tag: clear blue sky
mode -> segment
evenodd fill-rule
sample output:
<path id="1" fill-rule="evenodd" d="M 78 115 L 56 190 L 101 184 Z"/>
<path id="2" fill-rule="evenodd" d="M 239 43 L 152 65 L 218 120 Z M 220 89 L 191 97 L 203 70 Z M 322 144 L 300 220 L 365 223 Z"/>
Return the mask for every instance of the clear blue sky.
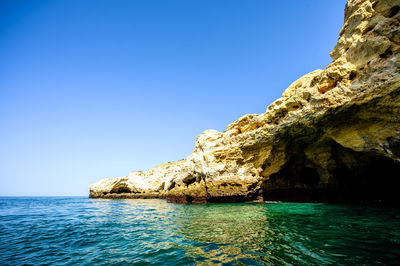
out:
<path id="1" fill-rule="evenodd" d="M 345 0 L 270 1 L 264 0 L 222 0 L 114 1 L 82 0 L 36 1 L 1 0 L 0 5 L 0 195 L 88 195 L 88 185 L 105 177 L 127 175 L 130 170 L 147 170 L 158 164 L 183 158 L 190 154 L 194 147 L 196 136 L 207 129 L 224 130 L 227 125 L 246 113 L 262 113 L 271 102 L 280 96 L 287 86 L 301 76 L 318 68 L 323 68 L 331 62 L 329 54 L 336 42 L 343 23 Z"/>

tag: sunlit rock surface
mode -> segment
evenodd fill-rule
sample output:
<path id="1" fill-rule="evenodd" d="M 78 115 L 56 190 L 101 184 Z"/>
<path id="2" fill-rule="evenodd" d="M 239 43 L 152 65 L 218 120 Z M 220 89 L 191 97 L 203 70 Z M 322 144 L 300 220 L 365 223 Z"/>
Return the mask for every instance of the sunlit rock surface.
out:
<path id="1" fill-rule="evenodd" d="M 155 197 L 166 198 L 172 202 L 231 202 L 255 200 L 320 201 L 380 200 L 391 201 L 395 199 L 400 180 L 400 0 L 350 0 L 345 7 L 345 21 L 337 44 L 330 54 L 333 60 L 324 70 L 316 70 L 300 78 L 287 88 L 281 97 L 272 103 L 263 114 L 248 114 L 231 123 L 224 132 L 208 130 L 197 137 L 194 151 L 186 159 L 160 165 L 147 172 L 132 172 L 126 177 L 104 179 L 90 186 L 90 198 L 144 198 Z"/>

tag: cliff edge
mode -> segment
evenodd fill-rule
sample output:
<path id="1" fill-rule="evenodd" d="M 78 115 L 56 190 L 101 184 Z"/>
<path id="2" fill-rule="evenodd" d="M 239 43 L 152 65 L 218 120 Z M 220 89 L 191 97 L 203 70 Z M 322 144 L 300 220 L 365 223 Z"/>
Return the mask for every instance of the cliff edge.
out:
<path id="1" fill-rule="evenodd" d="M 248 114 L 229 125 L 224 132 L 208 130 L 197 137 L 194 151 L 186 159 L 157 166 L 148 172 L 131 171 L 128 176 L 103 179 L 90 186 L 90 198 L 166 198 L 172 202 L 228 202 L 274 200 L 297 201 L 335 201 L 374 200 L 395 201 L 400 179 L 400 0 L 349 0 L 345 8 L 345 22 L 336 45 L 330 54 L 333 60 L 324 70 L 316 70 L 302 77 L 289 86 L 280 98 L 273 102 L 263 114 Z"/>

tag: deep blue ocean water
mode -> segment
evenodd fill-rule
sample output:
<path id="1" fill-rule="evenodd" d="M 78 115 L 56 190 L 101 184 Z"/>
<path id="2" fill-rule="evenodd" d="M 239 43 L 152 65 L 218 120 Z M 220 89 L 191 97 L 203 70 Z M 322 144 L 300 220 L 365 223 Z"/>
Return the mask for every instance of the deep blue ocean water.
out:
<path id="1" fill-rule="evenodd" d="M 345 265 L 366 264 L 400 264 L 400 212 L 397 208 L 378 205 L 348 205 L 305 203 L 272 203 L 206 204 L 191 205 L 187 204 L 171 204 L 163 200 L 113 200 L 66 197 L 7 198 L 3 197 L 0 201 L 0 265 L 44 264 L 123 265 L 139 264 L 174 265 L 214 264 L 239 265 L 292 264 L 296 265 L 325 264 Z"/>

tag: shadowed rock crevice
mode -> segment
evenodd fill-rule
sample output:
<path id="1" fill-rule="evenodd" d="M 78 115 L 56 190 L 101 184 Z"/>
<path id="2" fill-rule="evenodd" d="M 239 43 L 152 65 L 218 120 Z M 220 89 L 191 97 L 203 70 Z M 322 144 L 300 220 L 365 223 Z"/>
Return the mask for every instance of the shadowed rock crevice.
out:
<path id="1" fill-rule="evenodd" d="M 400 9 L 400 6 L 395 6 L 390 9 L 390 13 L 389 13 L 388 17 L 391 18 L 395 16 L 399 13 Z"/>
<path id="2" fill-rule="evenodd" d="M 130 193 L 132 192 L 130 188 L 124 183 L 119 183 L 117 184 L 111 189 L 110 193 Z"/>

